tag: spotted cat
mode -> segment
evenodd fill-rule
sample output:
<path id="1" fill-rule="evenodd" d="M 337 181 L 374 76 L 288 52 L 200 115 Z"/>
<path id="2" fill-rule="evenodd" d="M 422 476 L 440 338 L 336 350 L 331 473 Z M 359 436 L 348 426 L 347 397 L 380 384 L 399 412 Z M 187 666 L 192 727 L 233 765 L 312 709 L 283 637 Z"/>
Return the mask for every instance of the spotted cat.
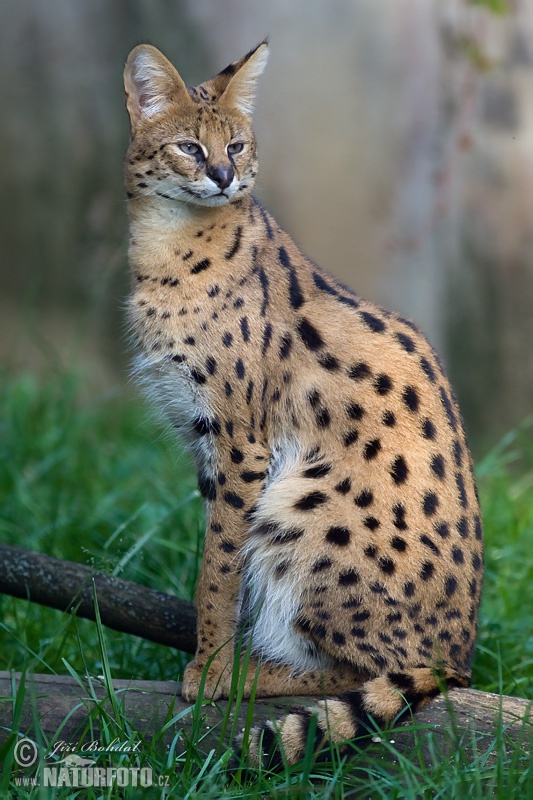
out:
<path id="1" fill-rule="evenodd" d="M 140 45 L 131 52 L 124 73 L 132 136 L 124 167 L 130 224 L 131 295 L 128 314 L 138 353 L 135 369 L 195 455 L 200 489 L 208 507 L 205 548 L 197 592 L 198 648 L 184 675 L 183 696 L 193 702 L 206 671 L 205 694 L 214 698 L 228 696 L 237 632 L 251 639 L 252 657 L 246 681 L 247 694 L 257 679 L 257 696 L 321 694 L 315 710 L 292 712 L 278 723 L 282 746 L 288 762 L 296 762 L 304 752 L 311 714 L 317 715 L 317 747 L 329 736 L 338 743 L 365 733 L 372 719 L 383 726 L 410 706 L 415 711 L 443 688 L 468 686 L 482 576 L 482 530 L 472 466 L 459 411 L 438 356 L 412 322 L 365 301 L 307 259 L 251 194 L 258 167 L 252 120 L 256 83 L 267 62 L 268 46 L 265 42 L 203 84 L 189 90 L 173 66 L 154 46 Z M 251 736 L 250 753 L 254 760 L 274 741 L 274 726 L 268 722 Z"/>

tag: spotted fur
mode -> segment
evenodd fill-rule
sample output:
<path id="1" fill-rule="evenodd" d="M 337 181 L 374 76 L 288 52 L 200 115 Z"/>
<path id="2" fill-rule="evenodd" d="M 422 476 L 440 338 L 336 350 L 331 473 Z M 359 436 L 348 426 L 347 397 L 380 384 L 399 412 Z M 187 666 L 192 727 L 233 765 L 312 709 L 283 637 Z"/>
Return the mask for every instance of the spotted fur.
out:
<path id="1" fill-rule="evenodd" d="M 256 81 L 266 62 L 268 46 L 264 43 L 205 83 L 188 90 L 173 66 L 154 47 L 142 45 L 131 52 L 124 75 L 132 136 L 124 167 L 130 220 L 131 297 L 128 305 L 133 338 L 138 348 L 137 372 L 196 457 L 199 485 L 208 507 L 205 549 L 197 591 L 198 649 L 184 676 L 183 695 L 195 700 L 205 668 L 205 694 L 220 698 L 228 694 L 236 631 L 240 629 L 251 643 L 252 657 L 245 691 L 257 680 L 258 695 L 313 693 L 327 697 L 313 712 L 297 711 L 279 722 L 281 745 L 290 762 L 302 757 L 314 714 L 317 749 L 328 736 L 340 742 L 392 721 L 409 706 L 415 711 L 446 685 L 465 686 L 469 681 L 482 576 L 482 528 L 471 462 L 460 414 L 440 359 L 412 322 L 363 300 L 308 260 L 250 193 L 258 170 L 252 115 Z M 249 753 L 257 761 L 276 739 L 271 723 L 253 733 Z"/>

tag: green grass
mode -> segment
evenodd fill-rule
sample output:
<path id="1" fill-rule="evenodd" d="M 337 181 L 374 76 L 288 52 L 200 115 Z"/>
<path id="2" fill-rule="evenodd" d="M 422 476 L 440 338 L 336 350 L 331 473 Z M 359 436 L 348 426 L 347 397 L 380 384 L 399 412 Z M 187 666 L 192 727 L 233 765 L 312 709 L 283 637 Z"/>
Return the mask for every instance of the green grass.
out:
<path id="1" fill-rule="evenodd" d="M 0 541 L 87 564 L 192 600 L 198 570 L 202 536 L 203 512 L 190 460 L 148 415 L 144 404 L 120 393 L 101 394 L 88 401 L 88 385 L 72 375 L 59 374 L 43 379 L 6 373 L 0 377 Z M 204 735 L 201 703 L 191 711 L 197 735 L 169 742 L 165 730 L 144 741 L 141 755 L 123 757 L 124 766 L 150 767 L 169 782 L 167 789 L 80 790 L 24 788 L 16 785 L 12 753 L 14 739 L 0 751 L 0 797 L 82 797 L 323 798 L 440 798 L 533 797 L 533 773 L 520 748 L 504 747 L 504 734 L 468 760 L 459 742 L 450 758 L 437 753 L 432 767 L 422 765 L 416 741 L 431 741 L 431 732 L 418 730 L 413 751 L 403 755 L 387 742 L 381 750 L 370 750 L 355 767 L 333 749 L 328 763 L 316 764 L 310 755 L 301 764 L 271 776 L 267 770 L 249 771 L 237 769 L 226 746 L 234 717 L 223 719 L 219 747 L 204 757 L 197 739 Z M 533 427 L 526 424 L 499 443 L 477 466 L 486 533 L 486 576 L 473 681 L 474 687 L 533 699 L 533 558 Z M 137 735 L 121 708 L 120 693 L 114 694 L 109 678 L 180 679 L 187 658 L 172 650 L 3 595 L 0 599 L 0 670 L 72 674 L 90 691 L 84 676 L 103 674 L 112 703 L 110 713 L 97 704 L 91 714 L 103 729 L 102 740 Z"/>

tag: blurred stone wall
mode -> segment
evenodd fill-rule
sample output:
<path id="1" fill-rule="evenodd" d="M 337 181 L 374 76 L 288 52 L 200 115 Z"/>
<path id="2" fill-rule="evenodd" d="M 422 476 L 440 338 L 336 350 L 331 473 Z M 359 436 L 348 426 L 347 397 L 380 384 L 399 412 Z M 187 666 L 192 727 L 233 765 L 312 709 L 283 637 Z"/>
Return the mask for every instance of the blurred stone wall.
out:
<path id="1" fill-rule="evenodd" d="M 509 0 L 510 13 L 499 17 L 465 0 L 269 0 L 90 0 L 34 0 L 0 5 L 0 101 L 3 111 L 0 126 L 0 274 L 3 287 L 0 306 L 5 333 L 1 346 L 12 362 L 34 367 L 66 360 L 85 361 L 108 382 L 125 380 L 126 368 L 114 366 L 126 351 L 120 307 L 126 288 L 126 222 L 120 172 L 129 129 L 123 106 L 122 66 L 131 46 L 150 40 L 174 61 L 189 84 L 205 79 L 269 34 L 272 58 L 260 86 L 256 126 L 262 160 L 257 193 L 307 253 L 358 291 L 415 319 L 444 353 L 472 433 L 478 442 L 487 442 L 532 411 L 533 367 L 530 345 L 533 323 L 533 221 L 533 4 L 528 0 Z"/>

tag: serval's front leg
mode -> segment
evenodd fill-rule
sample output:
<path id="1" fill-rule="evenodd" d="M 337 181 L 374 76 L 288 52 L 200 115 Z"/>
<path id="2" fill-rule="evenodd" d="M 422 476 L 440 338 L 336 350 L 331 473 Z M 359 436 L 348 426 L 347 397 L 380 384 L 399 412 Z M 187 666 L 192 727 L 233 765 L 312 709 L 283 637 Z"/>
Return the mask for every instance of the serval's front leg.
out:
<path id="1" fill-rule="evenodd" d="M 235 636 L 238 619 L 238 602 L 241 580 L 242 551 L 250 526 L 249 516 L 257 502 L 265 482 L 268 459 L 266 452 L 257 443 L 251 448 L 249 443 L 242 441 L 242 450 L 237 439 L 229 453 L 221 453 L 220 464 L 212 489 L 202 564 L 196 594 L 198 640 L 195 658 L 188 664 L 184 674 L 182 695 L 190 703 L 197 698 L 205 669 L 204 695 L 213 699 L 228 696 L 235 653 Z"/>

